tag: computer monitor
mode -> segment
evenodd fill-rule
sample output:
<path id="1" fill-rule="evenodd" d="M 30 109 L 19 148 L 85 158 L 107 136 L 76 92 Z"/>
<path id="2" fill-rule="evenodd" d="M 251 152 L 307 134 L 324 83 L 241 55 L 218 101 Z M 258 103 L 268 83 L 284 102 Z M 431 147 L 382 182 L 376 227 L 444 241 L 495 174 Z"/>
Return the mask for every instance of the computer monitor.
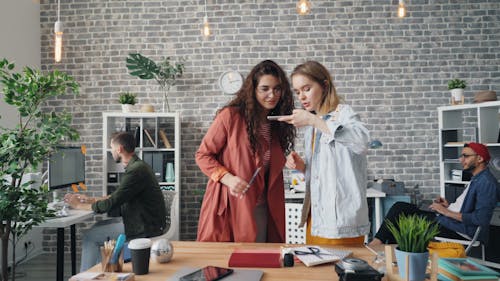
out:
<path id="1" fill-rule="evenodd" d="M 73 184 L 84 183 L 85 181 L 85 155 L 82 151 L 82 147 L 58 147 L 54 153 L 49 157 L 48 166 L 48 185 L 51 190 L 68 187 Z"/>

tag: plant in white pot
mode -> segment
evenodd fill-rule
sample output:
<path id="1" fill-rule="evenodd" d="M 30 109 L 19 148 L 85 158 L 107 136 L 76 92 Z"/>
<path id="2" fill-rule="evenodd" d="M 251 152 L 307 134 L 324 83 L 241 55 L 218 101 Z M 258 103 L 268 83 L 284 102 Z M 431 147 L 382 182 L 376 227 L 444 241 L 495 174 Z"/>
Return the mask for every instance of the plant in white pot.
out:
<path id="1" fill-rule="evenodd" d="M 122 105 L 122 111 L 125 112 L 131 112 L 133 111 L 133 107 L 136 103 L 136 95 L 132 93 L 126 92 L 119 95 L 119 101 Z"/>
<path id="2" fill-rule="evenodd" d="M 387 220 L 387 225 L 390 231 L 393 235 L 398 245 L 395 250 L 396 258 L 398 264 L 400 276 L 406 276 L 407 267 L 409 272 L 409 281 L 421 281 L 425 279 L 425 274 L 427 263 L 429 256 L 428 245 L 431 240 L 439 233 L 438 224 L 423 217 L 415 215 L 406 215 L 402 214 L 397 220 L 395 225 L 391 222 Z M 409 256 L 409 265 L 406 264 L 406 256 Z"/>
<path id="3" fill-rule="evenodd" d="M 463 104 L 464 102 L 464 90 L 467 86 L 466 81 L 459 79 L 453 79 L 449 81 L 448 82 L 448 88 L 451 92 L 452 97 L 451 98 L 451 104 L 454 105 L 459 104 Z"/>
<path id="4" fill-rule="evenodd" d="M 163 112 L 170 111 L 169 103 L 167 98 L 168 90 L 177 83 L 176 79 L 182 77 L 185 67 L 183 57 L 178 63 L 171 62 L 171 57 L 166 57 L 163 61 L 156 63 L 148 57 L 146 57 L 139 53 L 131 53 L 126 59 L 126 67 L 128 68 L 130 75 L 138 77 L 144 80 L 154 79 L 159 85 L 163 93 L 162 108 Z"/>

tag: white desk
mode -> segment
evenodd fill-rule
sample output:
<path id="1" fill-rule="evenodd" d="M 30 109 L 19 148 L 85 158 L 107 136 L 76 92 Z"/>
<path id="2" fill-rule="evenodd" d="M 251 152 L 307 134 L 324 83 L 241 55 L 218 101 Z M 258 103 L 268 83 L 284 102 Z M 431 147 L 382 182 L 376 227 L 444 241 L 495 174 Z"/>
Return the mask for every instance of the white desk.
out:
<path id="1" fill-rule="evenodd" d="M 65 217 L 57 217 L 49 219 L 44 222 L 36 227 L 48 228 L 57 228 L 57 281 L 63 281 L 64 267 L 64 228 L 70 226 L 71 236 L 71 255 L 72 271 L 72 275 L 76 275 L 76 235 L 75 224 L 83 221 L 93 217 L 93 211 L 77 210 L 69 210 L 69 215 Z"/>
<path id="2" fill-rule="evenodd" d="M 373 188 L 368 188 L 367 191 L 367 198 L 374 198 L 375 202 L 375 225 L 377 230 L 379 229 L 382 223 L 383 217 L 382 219 L 381 204 L 381 198 L 386 197 L 386 194 L 383 192 Z M 285 199 L 303 199 L 305 195 L 306 194 L 301 192 L 291 193 L 285 186 Z"/>
<path id="3" fill-rule="evenodd" d="M 381 205 L 381 200 L 380 198 L 386 197 L 386 193 L 383 192 L 373 188 L 368 188 L 367 191 L 367 198 L 374 198 L 375 204 L 375 222 L 376 230 L 378 231 L 382 223 L 383 217 L 382 218 Z"/>

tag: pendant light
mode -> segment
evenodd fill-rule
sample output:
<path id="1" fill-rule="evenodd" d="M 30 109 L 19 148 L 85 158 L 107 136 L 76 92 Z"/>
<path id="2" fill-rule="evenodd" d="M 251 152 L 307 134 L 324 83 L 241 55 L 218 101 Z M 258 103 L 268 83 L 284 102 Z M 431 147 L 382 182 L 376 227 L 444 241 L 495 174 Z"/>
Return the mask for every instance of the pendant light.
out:
<path id="1" fill-rule="evenodd" d="M 311 11 L 311 3 L 307 0 L 300 0 L 297 4 L 296 6 L 297 12 L 300 15 L 306 15 L 310 13 Z"/>
<path id="2" fill-rule="evenodd" d="M 54 27 L 55 43 L 54 56 L 55 62 L 60 62 L 62 57 L 62 43 L 63 29 L 63 25 L 61 21 L 60 20 L 60 0 L 58 0 L 57 5 L 58 5 L 57 10 L 57 20 L 55 23 Z"/>
<path id="3" fill-rule="evenodd" d="M 205 14 L 203 22 L 202 31 L 202 35 L 206 38 L 208 38 L 211 34 L 210 25 L 209 27 L 207 12 L 207 1 L 205 0 Z"/>
<path id="4" fill-rule="evenodd" d="M 405 0 L 399 0 L 398 11 L 398 17 L 400 18 L 404 18 L 406 15 L 406 7 L 404 1 Z"/>

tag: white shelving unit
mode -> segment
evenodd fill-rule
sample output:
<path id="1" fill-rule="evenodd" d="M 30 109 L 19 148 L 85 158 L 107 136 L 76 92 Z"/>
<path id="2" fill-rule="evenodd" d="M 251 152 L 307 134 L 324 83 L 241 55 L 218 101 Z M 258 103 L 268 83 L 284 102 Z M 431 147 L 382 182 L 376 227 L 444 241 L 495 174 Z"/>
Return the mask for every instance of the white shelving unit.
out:
<path id="1" fill-rule="evenodd" d="M 500 117 L 499 113 L 500 105 L 500 101 L 494 101 L 475 104 L 470 104 L 438 107 L 439 129 L 440 174 L 440 192 L 442 196 L 452 201 L 462 192 L 470 177 L 464 174 L 460 179 L 452 177 L 452 170 L 462 171 L 462 167 L 459 161 L 459 157 L 461 153 L 464 143 L 473 141 L 485 144 L 488 148 L 492 158 L 500 157 L 499 129 Z M 500 180 L 500 173 L 490 168 L 495 176 Z"/>
<path id="2" fill-rule="evenodd" d="M 135 153 L 152 167 L 162 190 L 171 190 L 176 192 L 178 199 L 180 192 L 180 116 L 179 112 L 173 113 L 132 113 L 110 112 L 103 114 L 103 196 L 110 194 L 118 187 L 121 175 L 124 171 L 123 165 L 115 162 L 111 154 L 110 141 L 112 134 L 116 132 L 127 131 L 135 135 L 137 144 Z M 174 200 L 175 203 L 173 215 L 177 217 L 170 219 L 178 225 L 170 226 L 178 230 L 180 229 L 179 222 L 179 200 Z M 173 166 L 173 175 L 167 171 L 167 166 Z M 107 214 L 112 217 L 117 214 L 113 211 Z M 174 237 L 178 239 L 178 232 Z M 169 163 L 173 165 L 166 165 Z"/>

